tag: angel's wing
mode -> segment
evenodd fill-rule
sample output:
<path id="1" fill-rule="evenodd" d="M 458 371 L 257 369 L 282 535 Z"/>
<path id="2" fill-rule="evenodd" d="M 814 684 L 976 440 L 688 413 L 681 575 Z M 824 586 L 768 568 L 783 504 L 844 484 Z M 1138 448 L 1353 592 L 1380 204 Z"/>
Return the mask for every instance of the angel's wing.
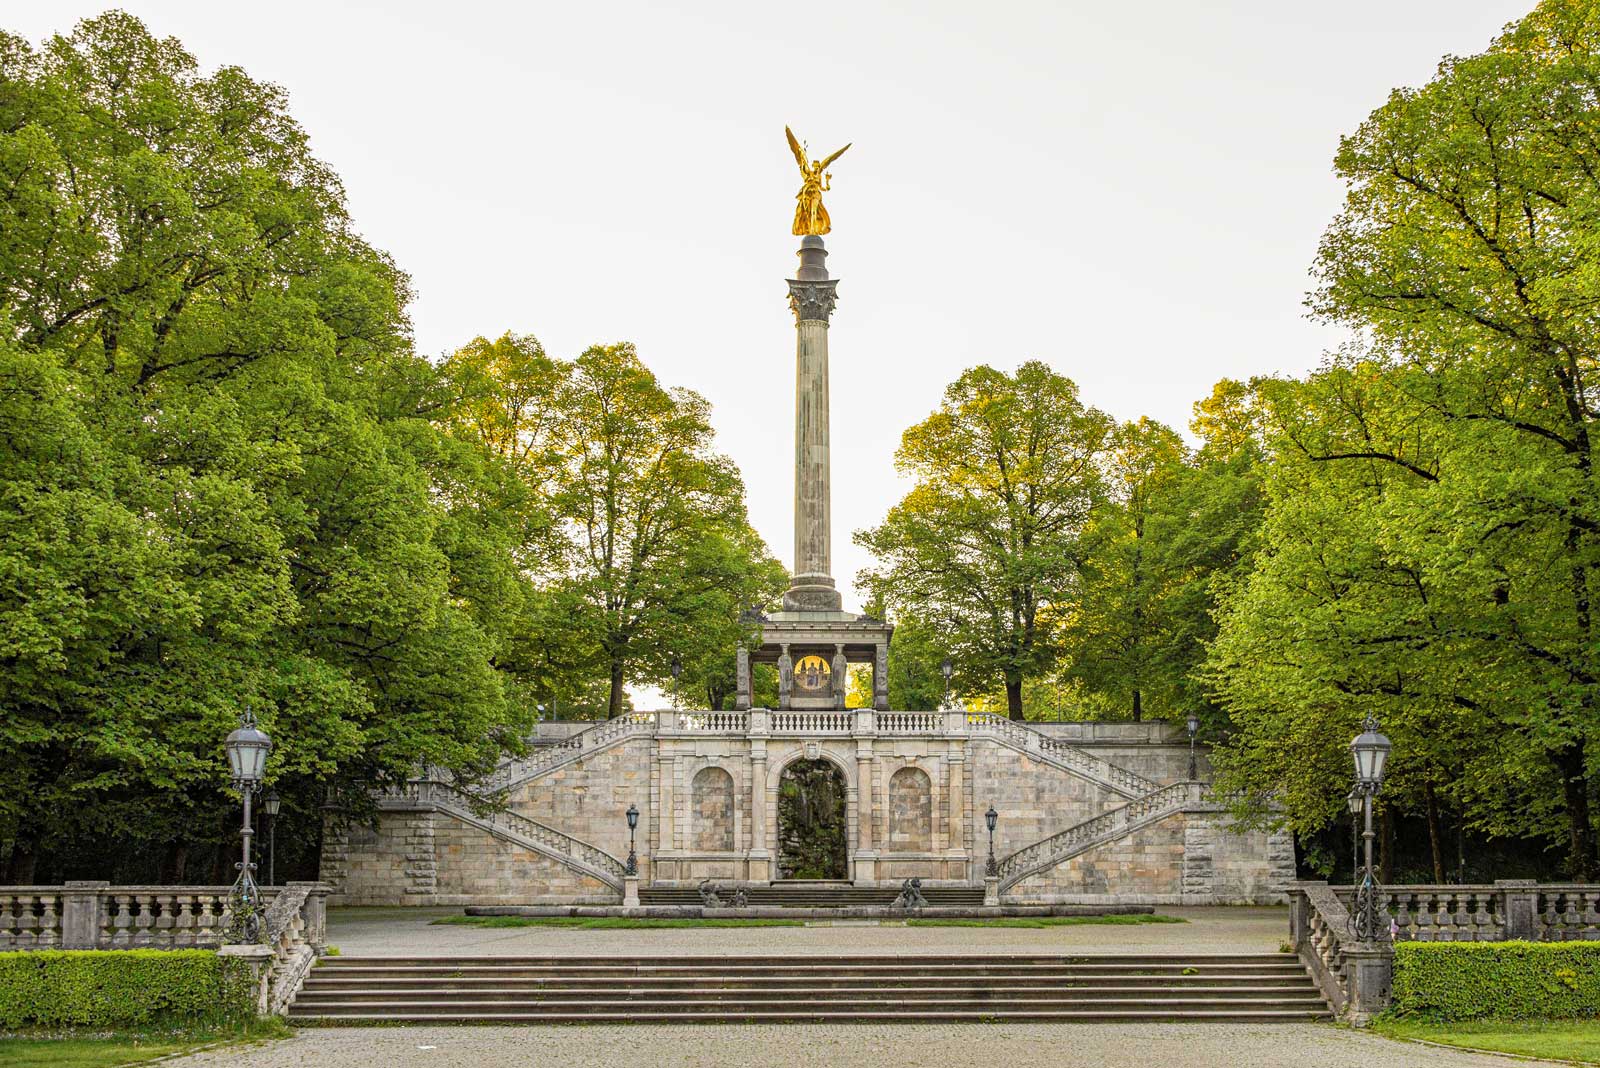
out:
<path id="1" fill-rule="evenodd" d="M 787 139 L 793 153 L 800 167 L 804 171 L 807 167 L 807 162 L 804 151 L 800 144 L 793 134 L 789 127 L 785 126 L 785 130 Z"/>
<path id="2" fill-rule="evenodd" d="M 824 170 L 833 162 L 842 155 L 854 143 L 847 143 L 846 145 L 825 159 L 821 165 Z"/>

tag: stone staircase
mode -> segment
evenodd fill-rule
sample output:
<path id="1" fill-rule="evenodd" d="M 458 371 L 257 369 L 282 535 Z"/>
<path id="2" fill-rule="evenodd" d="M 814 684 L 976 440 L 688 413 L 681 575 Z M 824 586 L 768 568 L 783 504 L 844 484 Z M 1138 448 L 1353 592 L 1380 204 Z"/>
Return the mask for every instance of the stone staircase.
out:
<path id="1" fill-rule="evenodd" d="M 497 838 L 548 857 L 579 873 L 592 877 L 621 893 L 625 872 L 625 864 L 598 847 L 515 812 L 494 807 L 488 800 L 444 782 L 420 777 L 379 797 L 379 803 L 413 805 L 429 808 L 484 831 Z"/>
<path id="2" fill-rule="evenodd" d="M 1198 783 L 1182 782 L 1155 788 L 1128 803 L 1030 844 L 1001 859 L 997 868 L 1002 893 L 1029 876 L 1048 870 L 1090 849 L 1124 838 L 1142 828 L 1203 802 L 1203 785 Z"/>
<path id="3" fill-rule="evenodd" d="M 1290 1022 L 1330 1018 L 1330 1009 L 1296 957 L 1281 954 L 1065 956 L 1055 955 L 1002 956 L 980 955 L 609 957 L 565 958 L 471 957 L 421 958 L 328 957 L 319 961 L 288 1011 L 292 1023 L 414 1022 L 426 1023 L 1053 1022 L 1143 1021 Z"/>
<path id="4" fill-rule="evenodd" d="M 761 886 L 745 887 L 750 907 L 839 908 L 869 906 L 889 907 L 901 893 L 898 887 L 856 887 L 847 883 L 784 881 Z M 980 907 L 983 902 L 983 888 L 923 886 L 922 893 L 929 905 L 935 907 Z M 641 905 L 698 906 L 702 904 L 697 887 L 654 887 L 640 890 Z M 731 886 L 721 891 L 725 903 L 731 892 Z"/>

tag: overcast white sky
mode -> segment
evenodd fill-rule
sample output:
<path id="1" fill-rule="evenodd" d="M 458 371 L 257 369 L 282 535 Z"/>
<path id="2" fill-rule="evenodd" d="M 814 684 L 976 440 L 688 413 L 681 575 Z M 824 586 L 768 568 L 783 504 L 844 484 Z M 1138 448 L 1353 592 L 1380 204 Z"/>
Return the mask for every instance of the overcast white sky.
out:
<path id="1" fill-rule="evenodd" d="M 1476 52 L 1533 0 L 1150 0 L 1143 2 L 674 3 L 657 0 L 486 2 L 125 0 L 155 33 L 179 37 L 207 69 L 231 63 L 285 87 L 317 153 L 343 175 L 356 225 L 414 277 L 416 341 L 430 355 L 506 329 L 537 334 L 551 353 L 571 357 L 591 343 L 631 340 L 665 383 L 696 388 L 713 402 L 720 445 L 744 471 L 753 521 L 779 557 L 791 565 L 794 338 L 784 282 L 796 264 L 790 226 L 798 175 L 782 134 L 786 122 L 818 152 L 855 144 L 834 167 L 830 269 L 842 282 L 832 330 L 834 570 L 853 608 L 852 576 L 868 562 L 849 540 L 904 492 L 891 463 L 901 431 L 934 408 L 945 385 L 968 365 L 1042 358 L 1078 382 L 1087 401 L 1125 420 L 1147 414 L 1180 428 L 1218 377 L 1307 370 L 1337 338 L 1302 315 L 1315 243 L 1342 197 L 1329 165 L 1338 141 L 1397 86 L 1425 82 L 1442 54 Z M 36 41 L 106 7 L 87 0 L 0 0 L 1 25 Z"/>

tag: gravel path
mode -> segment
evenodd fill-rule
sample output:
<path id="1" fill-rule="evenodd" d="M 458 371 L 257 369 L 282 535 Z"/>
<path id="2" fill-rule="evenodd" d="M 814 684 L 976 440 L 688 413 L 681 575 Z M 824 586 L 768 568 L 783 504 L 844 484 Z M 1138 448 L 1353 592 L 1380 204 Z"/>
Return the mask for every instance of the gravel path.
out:
<path id="1" fill-rule="evenodd" d="M 244 1049 L 225 1049 L 164 1062 L 184 1068 L 498 1068 L 557 1065 L 563 1068 L 615 1068 L 619 1065 L 670 1065 L 674 1068 L 737 1068 L 763 1066 L 827 1065 L 831 1068 L 995 1068 L 1028 1064 L 1078 1068 L 1392 1068 L 1513 1068 L 1537 1063 L 1401 1043 L 1328 1025 L 1115 1024 L 1019 1025 L 790 1025 L 527 1027 L 450 1027 L 310 1028 L 285 1041 Z"/>
<path id="2" fill-rule="evenodd" d="M 510 955 L 587 956 L 746 954 L 937 953 L 1234 953 L 1275 952 L 1289 935 L 1287 907 L 1162 908 L 1158 911 L 1186 918 L 1186 924 L 1082 925 L 1041 928 L 984 928 L 843 924 L 837 926 L 591 930 L 553 927 L 489 928 L 428 925 L 434 918 L 461 914 L 461 909 L 411 909 L 359 908 L 330 910 L 328 940 L 348 956 Z"/>

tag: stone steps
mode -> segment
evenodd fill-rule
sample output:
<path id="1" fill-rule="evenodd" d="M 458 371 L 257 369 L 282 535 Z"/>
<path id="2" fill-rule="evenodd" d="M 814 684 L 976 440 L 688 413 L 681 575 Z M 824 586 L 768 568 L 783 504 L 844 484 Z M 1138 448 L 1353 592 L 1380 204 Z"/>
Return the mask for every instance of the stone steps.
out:
<path id="1" fill-rule="evenodd" d="M 1169 1020 L 1264 1021 L 1328 1018 L 1328 1007 L 1297 960 L 1274 954 L 1203 955 L 1155 954 L 1146 956 L 976 956 L 936 955 L 819 957 L 361 958 L 325 958 L 309 976 L 289 1012 L 295 1022 L 415 1021 L 420 1022 L 861 1022 Z"/>
<path id="2" fill-rule="evenodd" d="M 815 908 L 873 906 L 891 906 L 901 893 L 898 887 L 815 887 L 745 886 L 749 906 Z M 953 887 L 922 887 L 922 894 L 931 907 L 980 907 L 983 903 L 983 888 Z M 702 903 L 697 887 L 654 887 L 640 890 L 641 905 L 677 905 L 698 906 Z M 731 900 L 732 886 L 720 890 L 725 908 Z"/>

